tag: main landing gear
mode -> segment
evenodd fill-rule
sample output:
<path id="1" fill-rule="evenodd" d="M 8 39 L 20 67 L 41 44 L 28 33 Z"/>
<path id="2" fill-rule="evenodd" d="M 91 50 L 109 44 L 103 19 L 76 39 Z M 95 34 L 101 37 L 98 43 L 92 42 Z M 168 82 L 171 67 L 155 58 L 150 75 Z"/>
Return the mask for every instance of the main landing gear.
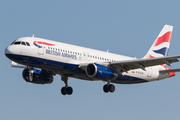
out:
<path id="1" fill-rule="evenodd" d="M 74 92 L 73 91 L 72 87 L 68 86 L 67 81 L 68 81 L 68 77 L 67 76 L 63 76 L 62 75 L 61 80 L 64 81 L 65 85 L 66 83 L 65 87 L 62 87 L 61 91 L 62 95 L 66 95 L 66 94 L 70 95 Z"/>
<path id="2" fill-rule="evenodd" d="M 62 87 L 61 90 L 62 95 L 66 95 L 66 94 L 70 95 L 74 92 L 73 91 L 72 87 L 68 86 L 68 77 L 66 76 L 61 76 L 61 80 L 64 81 L 65 85 L 65 87 Z M 103 86 L 103 91 L 106 93 L 110 92 L 114 92 L 115 91 L 115 87 L 112 83 L 111 85 L 109 80 L 108 83 Z"/>
<path id="3" fill-rule="evenodd" d="M 103 89 L 105 93 L 112 92 L 116 91 L 115 90 L 115 87 L 112 83 L 111 85 L 109 80 L 107 84 L 103 86 Z"/>

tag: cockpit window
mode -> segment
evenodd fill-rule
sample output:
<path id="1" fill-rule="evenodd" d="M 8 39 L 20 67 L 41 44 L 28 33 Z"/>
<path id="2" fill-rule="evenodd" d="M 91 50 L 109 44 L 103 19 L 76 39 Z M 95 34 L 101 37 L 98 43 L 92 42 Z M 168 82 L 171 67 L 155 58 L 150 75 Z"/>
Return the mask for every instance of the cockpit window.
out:
<path id="1" fill-rule="evenodd" d="M 27 46 L 29 46 L 31 45 L 27 42 L 26 41 Z"/>
<path id="2" fill-rule="evenodd" d="M 12 45 L 21 45 L 19 44 L 26 46 L 30 46 L 29 42 L 19 41 L 15 41 L 10 44 Z"/>
<path id="3" fill-rule="evenodd" d="M 25 42 L 21 42 L 21 44 L 26 46 L 26 43 Z"/>
<path id="4" fill-rule="evenodd" d="M 13 43 L 15 44 L 13 45 L 17 45 L 21 44 L 21 41 L 17 41 Z"/>

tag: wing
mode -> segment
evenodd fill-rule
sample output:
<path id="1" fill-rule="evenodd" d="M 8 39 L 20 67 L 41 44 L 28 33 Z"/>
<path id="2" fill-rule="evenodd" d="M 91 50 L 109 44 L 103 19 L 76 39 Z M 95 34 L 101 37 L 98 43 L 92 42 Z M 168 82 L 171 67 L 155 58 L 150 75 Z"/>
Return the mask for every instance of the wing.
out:
<path id="1" fill-rule="evenodd" d="M 11 67 L 22 68 L 26 68 L 28 67 L 24 65 L 20 65 L 13 61 L 12 61 L 11 65 L 13 66 Z"/>
<path id="2" fill-rule="evenodd" d="M 19 64 L 13 61 L 12 61 L 11 65 L 13 65 L 10 67 L 21 68 L 29 68 L 27 66 Z M 33 68 L 42 70 L 46 70 L 47 72 L 48 73 L 54 75 L 56 75 L 56 72 L 52 70 L 42 69 L 34 67 Z"/>
<path id="3" fill-rule="evenodd" d="M 160 57 L 152 58 L 148 58 L 138 59 L 130 60 L 120 61 L 114 62 L 110 62 L 109 65 L 112 69 L 117 71 L 118 72 L 127 72 L 129 70 L 141 68 L 141 69 L 145 70 L 145 67 L 153 66 L 157 65 L 166 64 L 170 66 L 171 66 L 171 62 L 172 63 L 180 61 L 176 58 L 180 58 L 180 55 L 177 55 L 173 56 Z"/>

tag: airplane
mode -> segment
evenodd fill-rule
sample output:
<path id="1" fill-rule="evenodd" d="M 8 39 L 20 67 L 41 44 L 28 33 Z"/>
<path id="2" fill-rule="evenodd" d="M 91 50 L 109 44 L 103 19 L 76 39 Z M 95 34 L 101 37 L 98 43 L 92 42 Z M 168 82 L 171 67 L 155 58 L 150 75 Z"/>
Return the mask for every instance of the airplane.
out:
<path id="1" fill-rule="evenodd" d="M 72 87 L 68 86 L 68 81 L 69 77 L 85 80 L 91 81 L 95 81 L 99 80 L 107 82 L 103 87 L 103 91 L 106 93 L 115 91 L 115 86 L 111 83 L 122 84 L 132 84 L 148 82 L 159 80 L 175 76 L 175 72 L 179 72 L 180 69 L 170 69 L 165 65 L 171 66 L 172 63 L 179 61 L 180 55 L 167 56 L 171 39 L 172 32 L 174 27 L 170 25 L 165 25 L 152 45 L 147 53 L 144 57 L 140 59 L 111 53 L 92 49 L 69 44 L 54 41 L 36 37 L 25 37 L 19 38 L 12 42 L 5 50 L 5 54 L 12 62 L 12 67 L 24 68 L 22 75 L 24 80 L 31 83 L 38 84 L 49 84 L 53 82 L 53 77 L 57 74 L 61 75 L 61 80 L 64 81 L 65 85 L 61 90 L 62 95 L 72 95 L 73 91 Z"/>

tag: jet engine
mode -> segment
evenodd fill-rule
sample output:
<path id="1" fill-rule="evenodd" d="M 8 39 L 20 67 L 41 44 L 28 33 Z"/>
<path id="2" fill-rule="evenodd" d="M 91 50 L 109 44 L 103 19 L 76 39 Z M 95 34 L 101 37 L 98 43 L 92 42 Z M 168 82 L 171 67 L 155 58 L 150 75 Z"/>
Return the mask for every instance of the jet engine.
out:
<path id="1" fill-rule="evenodd" d="M 23 78 L 25 81 L 37 84 L 49 84 L 53 82 L 53 75 L 48 74 L 47 71 L 34 68 L 35 69 L 30 70 L 26 68 L 25 68 L 22 73 Z"/>
<path id="2" fill-rule="evenodd" d="M 90 77 L 91 78 L 103 79 L 108 80 L 115 80 L 118 76 L 118 74 L 117 74 L 110 68 L 103 65 L 90 63 L 91 64 L 87 65 L 86 70 L 86 75 Z"/>

